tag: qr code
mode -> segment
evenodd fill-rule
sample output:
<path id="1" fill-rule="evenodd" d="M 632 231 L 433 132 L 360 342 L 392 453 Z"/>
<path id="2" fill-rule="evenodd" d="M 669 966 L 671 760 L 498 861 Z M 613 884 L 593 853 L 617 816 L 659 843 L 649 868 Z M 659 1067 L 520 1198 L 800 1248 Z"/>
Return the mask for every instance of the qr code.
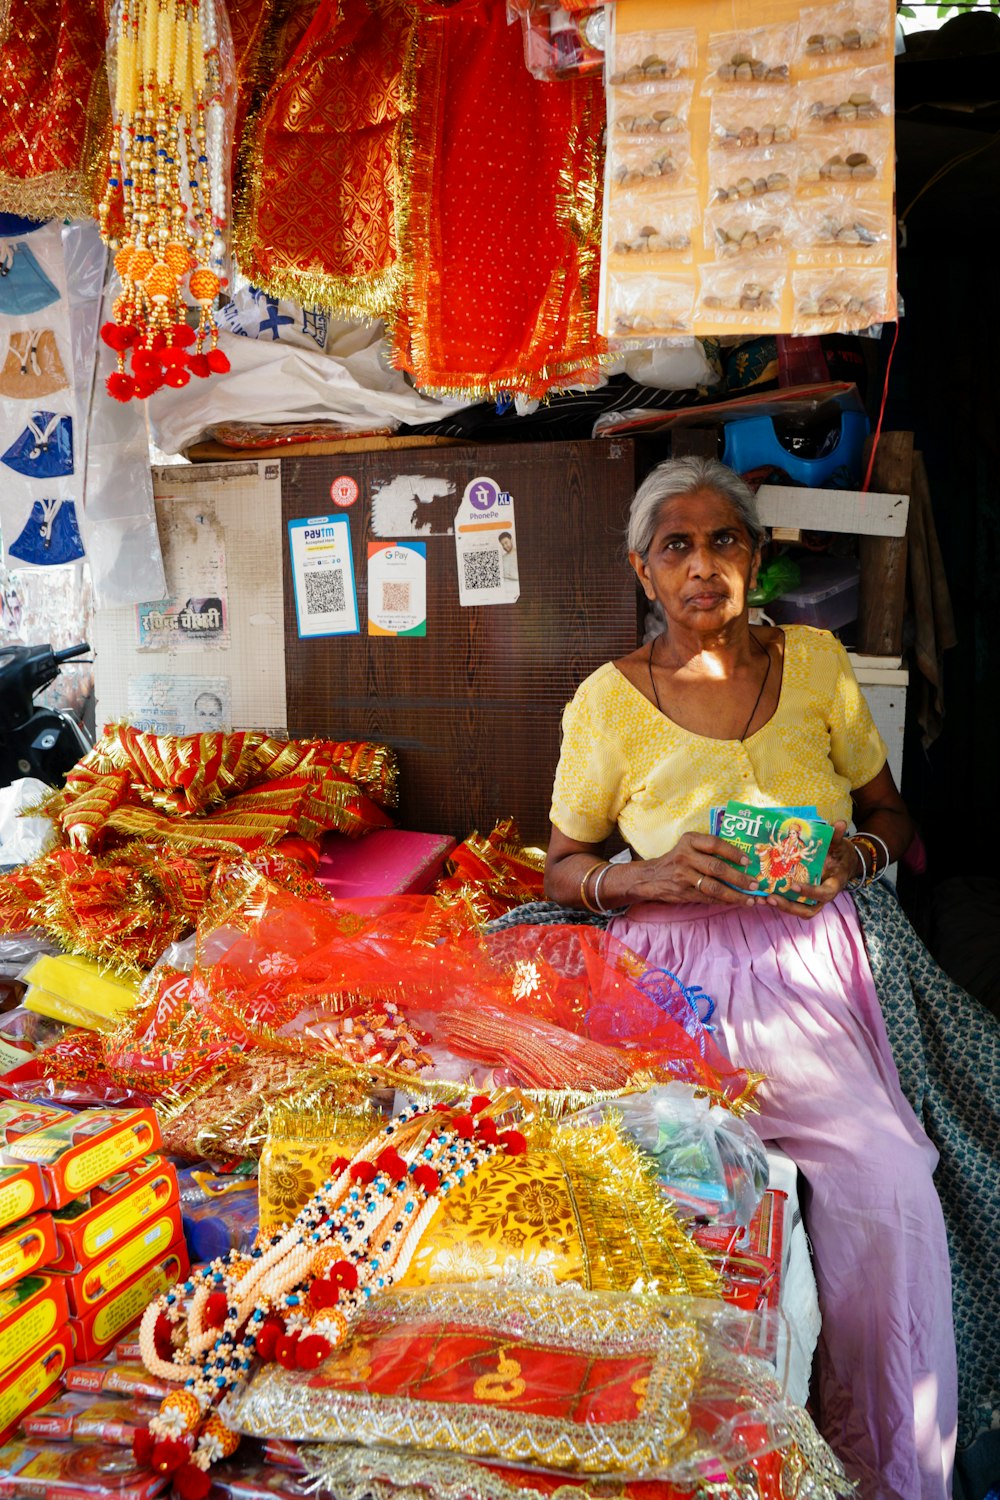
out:
<path id="1" fill-rule="evenodd" d="M 478 550 L 463 553 L 464 575 L 464 587 L 470 591 L 497 589 L 502 588 L 502 579 L 500 553 L 490 550 Z"/>
<path id="2" fill-rule="evenodd" d="M 339 569 L 327 570 L 304 573 L 306 614 L 313 615 L 336 613 L 344 610 L 346 605 L 343 570 Z"/>
<path id="3" fill-rule="evenodd" d="M 382 609 L 383 613 L 400 612 L 409 612 L 411 607 L 411 584 L 406 581 L 382 581 Z"/>

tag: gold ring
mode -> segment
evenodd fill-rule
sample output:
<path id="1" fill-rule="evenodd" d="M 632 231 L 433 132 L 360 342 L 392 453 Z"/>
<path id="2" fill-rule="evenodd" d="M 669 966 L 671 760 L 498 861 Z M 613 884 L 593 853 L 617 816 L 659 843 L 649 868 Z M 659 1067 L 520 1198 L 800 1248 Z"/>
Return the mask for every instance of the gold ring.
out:
<path id="1" fill-rule="evenodd" d="M 707 877 L 701 875 L 697 881 L 695 885 L 695 889 L 700 892 L 703 880 Z"/>

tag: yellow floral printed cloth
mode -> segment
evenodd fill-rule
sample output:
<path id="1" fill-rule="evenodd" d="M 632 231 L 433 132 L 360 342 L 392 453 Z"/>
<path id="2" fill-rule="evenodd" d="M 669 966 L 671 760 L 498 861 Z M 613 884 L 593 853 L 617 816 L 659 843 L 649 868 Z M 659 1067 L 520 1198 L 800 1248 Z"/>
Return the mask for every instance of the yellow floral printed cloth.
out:
<path id="1" fill-rule="evenodd" d="M 671 850 L 685 832 L 709 832 L 709 809 L 733 799 L 759 806 L 815 806 L 822 818 L 851 820 L 851 791 L 870 782 L 885 764 L 887 752 L 842 645 L 831 633 L 804 626 L 786 626 L 782 683 L 777 709 L 768 723 L 744 741 L 713 739 L 685 730 L 663 714 L 609 662 L 583 681 L 564 713 L 562 750 L 554 785 L 551 822 L 568 837 L 587 843 L 601 843 L 616 825 L 639 858 L 655 858 Z"/>

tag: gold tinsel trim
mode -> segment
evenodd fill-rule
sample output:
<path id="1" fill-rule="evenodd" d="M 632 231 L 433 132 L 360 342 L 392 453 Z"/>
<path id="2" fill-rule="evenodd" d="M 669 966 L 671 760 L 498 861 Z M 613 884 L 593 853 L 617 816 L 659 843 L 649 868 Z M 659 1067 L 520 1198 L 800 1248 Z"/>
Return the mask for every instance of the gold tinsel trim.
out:
<path id="1" fill-rule="evenodd" d="M 560 1162 L 571 1184 L 590 1287 L 594 1289 L 718 1297 L 720 1280 L 703 1252 L 686 1235 L 660 1185 L 654 1162 L 624 1135 L 619 1121 L 612 1117 L 595 1126 L 554 1125 L 540 1120 L 528 1132 L 531 1149 L 550 1151 Z M 636 1287 L 636 1260 L 642 1264 L 642 1287 Z"/>

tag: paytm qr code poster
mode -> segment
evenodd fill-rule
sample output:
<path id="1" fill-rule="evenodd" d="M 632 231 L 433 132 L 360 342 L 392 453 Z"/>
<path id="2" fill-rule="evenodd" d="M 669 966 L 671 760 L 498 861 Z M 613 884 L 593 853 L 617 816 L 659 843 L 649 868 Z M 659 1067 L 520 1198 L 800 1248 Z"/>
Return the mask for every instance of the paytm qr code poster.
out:
<path id="1" fill-rule="evenodd" d="M 520 597 L 513 496 L 488 477 L 482 476 L 474 479 L 466 486 L 455 522 L 460 605 L 467 606 L 513 603 Z"/>
<path id="2" fill-rule="evenodd" d="M 350 543 L 349 520 L 344 516 L 325 516 L 288 522 L 291 563 L 298 632 L 300 638 L 359 633 L 359 623 L 357 599 Z"/>

